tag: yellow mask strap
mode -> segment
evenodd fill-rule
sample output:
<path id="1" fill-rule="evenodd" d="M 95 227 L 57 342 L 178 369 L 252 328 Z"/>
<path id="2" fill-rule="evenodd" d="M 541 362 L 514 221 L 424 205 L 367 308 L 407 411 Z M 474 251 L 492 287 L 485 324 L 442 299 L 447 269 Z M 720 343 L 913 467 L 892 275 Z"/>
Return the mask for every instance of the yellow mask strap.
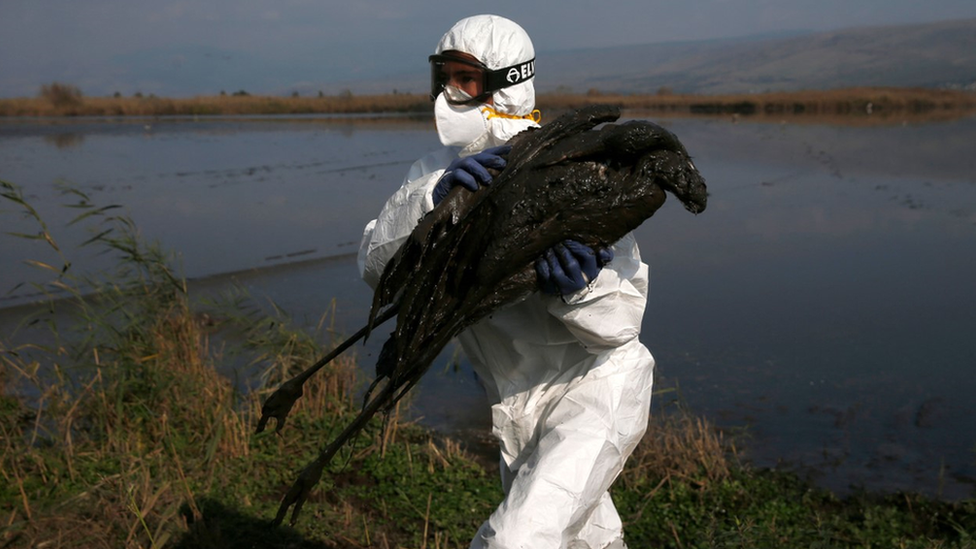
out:
<path id="1" fill-rule="evenodd" d="M 538 124 L 541 120 L 541 112 L 537 109 L 526 115 L 518 116 L 520 115 L 513 115 L 496 111 L 492 106 L 485 105 L 482 107 L 487 113 L 487 120 L 489 120 L 496 117 L 510 119 L 522 119 L 531 120 Z"/>

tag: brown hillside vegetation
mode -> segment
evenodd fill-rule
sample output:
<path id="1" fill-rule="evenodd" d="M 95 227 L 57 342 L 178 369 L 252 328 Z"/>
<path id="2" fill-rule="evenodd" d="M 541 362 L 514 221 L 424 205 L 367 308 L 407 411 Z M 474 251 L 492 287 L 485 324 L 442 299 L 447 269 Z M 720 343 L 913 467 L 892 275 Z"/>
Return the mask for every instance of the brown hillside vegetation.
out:
<path id="1" fill-rule="evenodd" d="M 595 90 L 582 94 L 553 92 L 538 95 L 538 105 L 548 117 L 554 112 L 595 103 L 610 103 L 629 110 L 648 111 L 661 116 L 694 116 L 781 117 L 874 119 L 880 121 L 892 116 L 915 119 L 951 119 L 976 113 L 976 92 L 914 88 L 849 88 L 833 90 L 721 95 L 673 94 L 664 89 L 655 94 L 605 94 Z M 424 113 L 432 112 L 432 104 L 425 94 L 354 95 L 350 93 L 312 97 L 255 96 L 240 92 L 232 95 L 202 96 L 187 98 L 133 97 L 85 97 L 72 86 L 54 83 L 45 87 L 37 98 L 0 99 L 0 117 L 125 116 L 176 116 Z"/>
<path id="2" fill-rule="evenodd" d="M 976 114 L 976 93 L 953 90 L 940 90 L 917 88 L 848 88 L 847 89 L 715 95 L 672 94 L 664 90 L 654 95 L 619 95 L 603 94 L 592 90 L 584 96 L 574 95 L 548 94 L 539 97 L 539 104 L 554 110 L 573 108 L 592 103 L 611 103 L 628 110 L 649 113 L 656 116 L 715 116 L 730 117 L 734 120 L 747 119 L 778 121 L 786 119 L 794 123 L 808 122 L 862 125 L 951 120 Z"/>

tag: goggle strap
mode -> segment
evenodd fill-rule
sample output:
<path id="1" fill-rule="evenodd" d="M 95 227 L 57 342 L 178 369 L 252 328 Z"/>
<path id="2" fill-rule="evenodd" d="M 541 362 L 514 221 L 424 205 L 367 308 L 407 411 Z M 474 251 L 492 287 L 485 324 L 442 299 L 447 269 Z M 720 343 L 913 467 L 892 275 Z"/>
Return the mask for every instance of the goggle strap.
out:
<path id="1" fill-rule="evenodd" d="M 486 91 L 497 91 L 533 78 L 535 73 L 535 57 L 531 60 L 496 70 L 488 70 L 486 74 Z"/>

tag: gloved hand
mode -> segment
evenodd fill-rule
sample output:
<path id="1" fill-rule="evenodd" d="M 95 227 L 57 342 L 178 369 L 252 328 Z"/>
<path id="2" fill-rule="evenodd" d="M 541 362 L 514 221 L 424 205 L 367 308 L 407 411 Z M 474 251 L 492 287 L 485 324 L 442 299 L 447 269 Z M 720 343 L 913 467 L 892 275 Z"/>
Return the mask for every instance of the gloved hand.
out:
<path id="1" fill-rule="evenodd" d="M 435 206 L 440 203 L 455 186 L 460 185 L 472 191 L 477 191 L 480 184 L 488 185 L 491 181 L 492 177 L 486 168 L 491 168 L 501 170 L 506 166 L 506 160 L 501 157 L 510 153 L 511 147 L 506 145 L 484 150 L 474 155 L 455 160 L 448 166 L 444 174 L 437 183 L 433 191 L 433 202 Z"/>
<path id="2" fill-rule="evenodd" d="M 581 243 L 571 240 L 566 240 L 547 250 L 535 263 L 540 290 L 545 293 L 553 295 L 568 295 L 581 289 L 597 277 L 601 269 L 613 259 L 613 251 L 607 248 L 601 248 L 597 251 Z"/>

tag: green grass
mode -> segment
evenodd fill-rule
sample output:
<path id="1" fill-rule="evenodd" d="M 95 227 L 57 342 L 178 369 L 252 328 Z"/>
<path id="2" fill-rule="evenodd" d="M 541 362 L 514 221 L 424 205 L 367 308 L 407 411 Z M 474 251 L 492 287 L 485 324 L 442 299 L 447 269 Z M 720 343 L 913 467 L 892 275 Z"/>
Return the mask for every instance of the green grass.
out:
<path id="1" fill-rule="evenodd" d="M 31 329 L 56 331 L 53 345 L 37 345 L 21 330 L 18 343 L 0 340 L 0 547 L 99 548 L 363 547 L 462 548 L 502 498 L 497 473 L 464 451 L 458 443 L 393 417 L 386 431 L 377 420 L 335 459 L 294 526 L 270 527 L 281 497 L 304 465 L 355 413 L 356 364 L 346 358 L 332 365 L 311 381 L 282 433 L 253 434 L 261 400 L 272 388 L 322 354 L 330 342 L 326 317 L 315 327 L 295 326 L 281 310 L 263 310 L 239 293 L 209 304 L 192 302 L 165 252 L 140 240 L 131 221 L 90 204 L 85 196 L 72 191 L 82 217 L 69 231 L 85 226 L 96 236 L 90 243 L 118 256 L 116 270 L 78 280 L 62 265 L 46 265 L 52 283 L 72 297 L 50 300 L 45 319 Z M 976 547 L 976 501 L 942 502 L 911 494 L 883 496 L 861 494 L 843 499 L 811 487 L 791 474 L 754 470 L 737 463 L 731 444 L 704 419 L 678 413 L 654 415 L 648 433 L 613 489 L 631 547 L 920 547 Z M 217 374 L 226 360 L 249 362 L 268 388 L 242 395 L 230 380 Z M 23 235 L 58 251 L 65 265 L 72 264 L 52 230 L 37 217 L 37 234 Z M 15 185 L 3 183 L 3 198 L 32 215 Z M 218 332 L 225 347 L 218 352 L 209 343 Z"/>

